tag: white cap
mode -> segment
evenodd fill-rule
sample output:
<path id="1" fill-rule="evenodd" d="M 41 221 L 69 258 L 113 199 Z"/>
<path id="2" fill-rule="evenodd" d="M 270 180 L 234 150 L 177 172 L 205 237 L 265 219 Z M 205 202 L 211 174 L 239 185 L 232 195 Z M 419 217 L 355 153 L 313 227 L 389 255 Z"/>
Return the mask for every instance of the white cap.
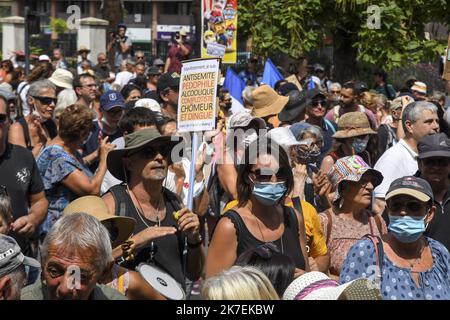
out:
<path id="1" fill-rule="evenodd" d="M 49 56 L 47 55 L 40 55 L 38 59 L 40 61 L 48 61 L 50 62 L 51 60 Z"/>
<path id="2" fill-rule="evenodd" d="M 156 100 L 148 98 L 143 98 L 145 99 L 141 99 L 137 100 L 134 106 L 135 107 L 144 107 L 149 109 L 154 112 L 161 112 L 161 107 L 159 103 Z"/>

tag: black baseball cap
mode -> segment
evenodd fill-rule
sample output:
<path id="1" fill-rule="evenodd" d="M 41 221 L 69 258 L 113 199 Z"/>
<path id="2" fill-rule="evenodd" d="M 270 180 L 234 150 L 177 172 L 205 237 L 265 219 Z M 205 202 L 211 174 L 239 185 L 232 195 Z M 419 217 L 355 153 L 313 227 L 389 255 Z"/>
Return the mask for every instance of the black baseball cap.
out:
<path id="1" fill-rule="evenodd" d="M 153 66 L 152 66 L 148 68 L 147 74 L 148 76 L 161 75 L 161 73 L 159 67 Z"/>
<path id="2" fill-rule="evenodd" d="M 438 133 L 429 135 L 420 140 L 418 144 L 418 158 L 423 159 L 433 157 L 450 157 L 450 140 L 445 133 Z"/>
<path id="3" fill-rule="evenodd" d="M 287 96 L 289 92 L 294 91 L 298 91 L 298 87 L 294 84 L 289 82 L 280 86 L 278 89 L 279 94 L 284 95 L 282 96 Z"/>
<path id="4" fill-rule="evenodd" d="M 306 91 L 307 105 L 308 106 L 315 100 L 322 98 L 322 99 L 326 99 L 326 95 L 317 88 L 313 88 L 315 89 L 308 90 Z"/>
<path id="5" fill-rule="evenodd" d="M 434 197 L 432 189 L 429 183 L 425 180 L 421 178 L 413 176 L 405 176 L 397 179 L 392 182 L 387 193 L 386 192 L 385 201 L 395 196 L 400 195 L 408 195 L 413 197 L 423 202 L 433 201 Z"/>
<path id="6" fill-rule="evenodd" d="M 157 88 L 158 94 L 163 91 L 169 89 L 174 89 L 179 92 L 180 79 L 180 75 L 178 73 L 174 72 L 172 73 L 166 73 L 162 74 L 158 81 Z"/>

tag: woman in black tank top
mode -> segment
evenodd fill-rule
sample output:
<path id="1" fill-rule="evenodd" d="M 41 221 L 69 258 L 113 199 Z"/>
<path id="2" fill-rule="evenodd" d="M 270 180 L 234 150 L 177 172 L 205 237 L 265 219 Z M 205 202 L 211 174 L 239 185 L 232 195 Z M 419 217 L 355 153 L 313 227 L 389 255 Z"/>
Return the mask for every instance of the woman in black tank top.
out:
<path id="1" fill-rule="evenodd" d="M 245 163 L 239 166 L 238 171 L 237 189 L 239 197 L 238 206 L 226 213 L 218 223 L 212 237 L 206 263 L 206 277 L 212 276 L 232 266 L 240 254 L 247 250 L 265 243 L 272 243 L 277 246 L 279 251 L 293 259 L 297 269 L 309 271 L 305 239 L 305 231 L 303 219 L 295 210 L 282 205 L 284 199 L 291 191 L 293 184 L 293 177 L 287 154 L 274 142 L 268 139 L 266 145 L 259 139 L 249 146 L 245 152 Z"/>

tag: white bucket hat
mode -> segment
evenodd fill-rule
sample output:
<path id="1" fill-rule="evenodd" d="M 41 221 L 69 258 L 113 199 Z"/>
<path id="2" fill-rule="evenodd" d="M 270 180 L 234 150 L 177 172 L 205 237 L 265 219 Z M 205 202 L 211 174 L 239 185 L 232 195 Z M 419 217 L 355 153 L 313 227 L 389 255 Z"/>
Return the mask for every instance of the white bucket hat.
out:
<path id="1" fill-rule="evenodd" d="M 73 89 L 73 75 L 70 71 L 63 69 L 59 68 L 54 71 L 52 75 L 49 79 L 52 83 L 59 87 L 65 88 L 68 89 Z"/>
<path id="2" fill-rule="evenodd" d="M 145 98 L 137 100 L 134 106 L 135 108 L 138 107 L 143 107 L 148 109 L 154 112 L 161 112 L 161 107 L 159 103 L 156 100 L 148 98 Z"/>
<path id="3" fill-rule="evenodd" d="M 341 285 L 336 281 L 331 279 L 324 273 L 313 271 L 303 275 L 294 280 L 288 287 L 283 295 L 283 300 L 382 300 L 379 289 L 374 286 L 376 285 L 371 285 L 368 279 L 363 278 L 354 280 L 345 284 Z"/>

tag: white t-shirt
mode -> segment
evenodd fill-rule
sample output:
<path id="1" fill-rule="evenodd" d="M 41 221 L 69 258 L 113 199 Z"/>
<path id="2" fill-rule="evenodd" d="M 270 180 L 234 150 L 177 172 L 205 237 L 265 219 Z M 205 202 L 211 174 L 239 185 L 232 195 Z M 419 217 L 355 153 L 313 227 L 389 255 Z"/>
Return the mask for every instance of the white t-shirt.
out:
<path id="1" fill-rule="evenodd" d="M 417 154 L 402 138 L 399 142 L 387 150 L 385 152 L 379 159 L 375 165 L 374 168 L 382 173 L 384 179 L 380 185 L 375 188 L 374 193 L 375 198 L 384 198 L 391 184 L 395 179 L 407 176 L 413 175 L 418 171 Z"/>
<path id="2" fill-rule="evenodd" d="M 101 193 L 102 195 L 107 192 L 110 188 L 123 182 L 116 178 L 110 173 L 109 169 L 107 171 L 102 182 L 101 189 Z M 119 137 L 112 142 L 112 144 L 116 145 L 115 151 L 116 150 L 123 149 L 125 146 L 125 142 L 124 137 Z"/>
<path id="3" fill-rule="evenodd" d="M 30 85 L 25 81 L 24 81 L 20 83 L 17 89 L 17 92 L 20 93 L 20 98 L 22 102 L 22 108 L 23 116 L 26 116 L 30 114 L 30 108 L 27 101 L 27 95 Z"/>

